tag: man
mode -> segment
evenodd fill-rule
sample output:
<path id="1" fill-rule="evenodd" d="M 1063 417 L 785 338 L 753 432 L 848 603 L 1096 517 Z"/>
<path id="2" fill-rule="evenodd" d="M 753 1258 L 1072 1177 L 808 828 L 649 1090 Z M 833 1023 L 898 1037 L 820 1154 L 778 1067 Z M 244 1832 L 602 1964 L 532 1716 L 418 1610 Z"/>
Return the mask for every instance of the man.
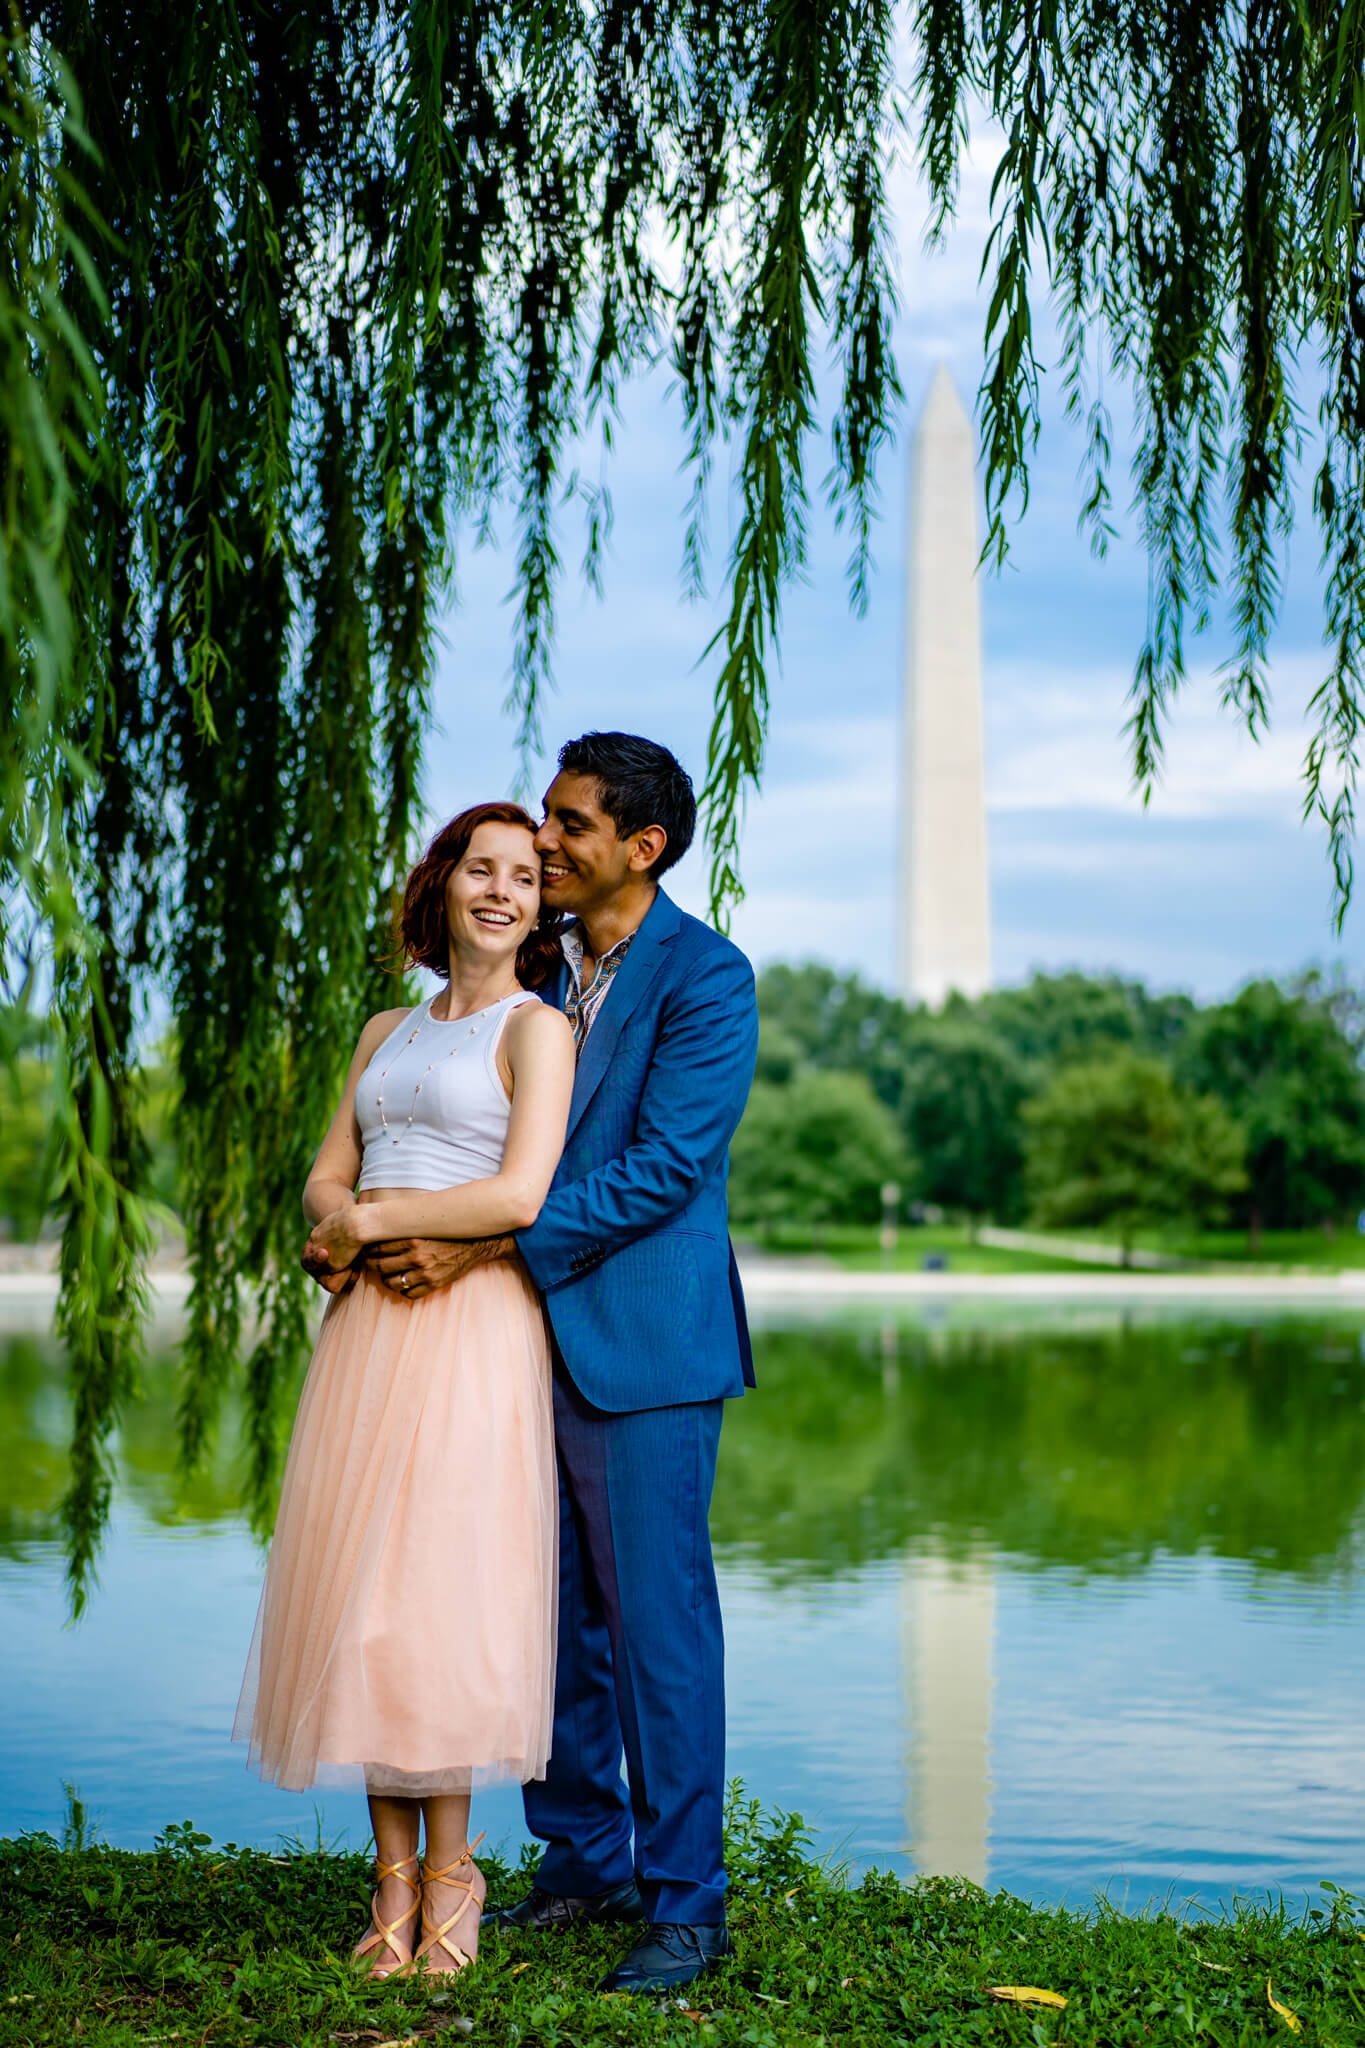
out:
<path id="1" fill-rule="evenodd" d="M 658 879 L 689 847 L 697 816 L 690 779 L 668 750 L 636 735 L 591 733 L 563 747 L 538 838 L 545 904 L 567 912 L 563 971 L 547 993 L 571 1018 L 579 1062 L 563 1160 L 536 1223 L 517 1237 L 469 1245 L 410 1240 L 386 1249 L 376 1262 L 388 1282 L 415 1294 L 453 1281 L 478 1260 L 519 1252 L 544 1297 L 555 1340 L 555 1411 L 561 1494 L 561 1569 L 557 1682 L 552 1750 L 546 1781 L 525 1787 L 527 1826 L 547 1843 L 530 1897 L 489 1919 L 498 1927 L 542 1932 L 582 1921 L 640 1923 L 637 1942 L 600 1989 L 657 1992 L 687 1984 L 729 1953 L 721 1829 L 724 1751 L 723 1642 L 708 1523 L 723 1401 L 753 1384 L 751 1351 L 726 1219 L 727 1154 L 755 1069 L 757 1018 L 752 969 L 738 949 L 670 901 Z"/>

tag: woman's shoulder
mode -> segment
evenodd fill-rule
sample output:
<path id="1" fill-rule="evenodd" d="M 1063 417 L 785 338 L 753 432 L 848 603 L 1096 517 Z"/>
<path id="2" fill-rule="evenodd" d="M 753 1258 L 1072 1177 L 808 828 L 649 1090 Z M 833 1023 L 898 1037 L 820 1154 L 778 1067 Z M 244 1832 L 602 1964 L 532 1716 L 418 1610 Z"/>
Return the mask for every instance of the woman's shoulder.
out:
<path id="1" fill-rule="evenodd" d="M 407 1020 L 415 1017 L 424 1005 L 411 1006 L 401 1006 L 375 1013 L 367 1021 L 361 1033 L 357 1048 L 357 1054 L 364 1054 L 367 1058 L 395 1031 Z"/>
<path id="2" fill-rule="evenodd" d="M 565 1043 L 572 1045 L 572 1028 L 563 1013 L 552 1004 L 537 999 L 518 1003 L 507 1020 L 506 1035 L 509 1051 L 517 1046 L 546 1048 Z"/>

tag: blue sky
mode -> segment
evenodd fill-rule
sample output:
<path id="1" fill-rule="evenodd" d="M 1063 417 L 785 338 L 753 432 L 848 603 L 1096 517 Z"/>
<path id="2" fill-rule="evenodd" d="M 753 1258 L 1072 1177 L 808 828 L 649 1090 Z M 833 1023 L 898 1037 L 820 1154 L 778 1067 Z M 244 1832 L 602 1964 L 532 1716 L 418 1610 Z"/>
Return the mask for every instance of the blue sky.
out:
<path id="1" fill-rule="evenodd" d="M 1316 535 L 1305 518 L 1293 541 L 1272 664 L 1273 730 L 1256 746 L 1218 706 L 1214 672 L 1227 643 L 1193 642 L 1190 684 L 1171 725 L 1164 782 L 1146 812 L 1133 794 L 1121 731 L 1145 607 L 1146 557 L 1125 538 L 1098 564 L 1077 532 L 1079 437 L 1065 424 L 1056 376 L 1044 383 L 1044 433 L 1009 565 L 984 585 L 986 743 L 995 979 L 1015 983 L 1035 968 L 1113 969 L 1213 997 L 1257 973 L 1290 974 L 1310 963 L 1365 971 L 1365 924 L 1353 911 L 1339 945 L 1332 933 L 1330 879 L 1321 827 L 1300 822 L 1304 703 L 1326 666 L 1321 637 Z M 896 445 L 883 456 L 875 573 L 866 617 L 851 616 L 843 577 L 848 545 L 821 512 L 813 519 L 807 580 L 788 595 L 780 671 L 773 673 L 769 755 L 761 794 L 749 803 L 742 850 L 747 894 L 732 931 L 757 962 L 817 958 L 890 987 L 894 971 L 898 731 L 909 431 L 937 362 L 946 360 L 969 407 L 981 374 L 984 301 L 977 280 L 993 154 L 988 137 L 965 162 L 958 223 L 945 249 L 924 252 L 922 196 L 907 168 L 894 178 L 902 299 L 895 344 L 907 401 Z M 581 585 L 576 517 L 566 516 L 554 694 L 543 713 L 547 747 L 591 726 L 640 729 L 672 746 L 701 781 L 715 669 L 700 660 L 718 613 L 682 596 L 681 543 L 686 496 L 677 400 L 661 372 L 630 394 L 608 469 L 616 514 L 602 601 Z M 514 772 L 510 725 L 500 711 L 510 671 L 512 558 L 507 545 L 471 551 L 461 560 L 437 675 L 425 791 L 433 819 L 509 786 Z M 704 911 L 706 858 L 695 848 L 669 885 L 687 908 Z M 715 526 L 713 588 L 723 564 L 730 512 L 722 496 Z M 1121 428 L 1116 438 L 1115 494 L 1121 509 L 1127 465 Z M 828 463 L 828 441 L 811 445 L 808 474 L 817 485 Z M 1052 341 L 1042 305 L 1036 315 L 1044 361 Z"/>

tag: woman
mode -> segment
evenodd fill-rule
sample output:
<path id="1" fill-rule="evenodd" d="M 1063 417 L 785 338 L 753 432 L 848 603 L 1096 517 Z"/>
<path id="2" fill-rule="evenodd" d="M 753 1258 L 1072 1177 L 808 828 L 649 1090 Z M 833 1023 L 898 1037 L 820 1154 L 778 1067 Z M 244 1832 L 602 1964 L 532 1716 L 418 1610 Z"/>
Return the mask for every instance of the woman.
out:
<path id="1" fill-rule="evenodd" d="M 301 1790 L 339 1767 L 363 1766 L 376 1844 L 378 1886 L 358 1956 L 375 1976 L 410 1965 L 420 1907 L 420 1957 L 432 1971 L 461 1968 L 475 1957 L 483 1884 L 468 1841 L 469 1792 L 476 1779 L 543 1777 L 551 1727 L 557 1536 L 550 1369 L 544 1313 L 519 1261 L 486 1263 L 453 1286 L 407 1302 L 364 1268 L 366 1246 L 400 1236 L 477 1237 L 507 1233 L 534 1221 L 562 1150 L 575 1064 L 568 1022 L 532 993 L 560 957 L 552 921 L 542 924 L 534 822 L 517 806 L 499 802 L 465 811 L 438 835 L 407 883 L 401 930 L 406 958 L 444 974 L 446 987 L 416 1010 L 388 1010 L 367 1023 L 303 1197 L 312 1230 L 304 1261 L 344 1282 L 328 1306 L 296 1417 L 258 1622 L 234 1734 L 250 1740 L 252 1764 L 280 1785 Z M 419 1818 L 425 1823 L 425 1857 L 418 1869 Z"/>

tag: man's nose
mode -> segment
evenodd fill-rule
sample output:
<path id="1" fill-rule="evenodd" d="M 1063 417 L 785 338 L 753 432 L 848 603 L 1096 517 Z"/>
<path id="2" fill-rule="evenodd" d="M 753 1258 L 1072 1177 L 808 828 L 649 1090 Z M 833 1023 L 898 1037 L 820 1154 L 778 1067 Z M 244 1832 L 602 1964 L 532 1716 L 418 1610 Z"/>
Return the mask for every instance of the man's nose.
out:
<path id="1" fill-rule="evenodd" d="M 534 836 L 533 847 L 538 854 L 543 855 L 557 850 L 558 841 L 547 819 L 541 825 Z"/>

